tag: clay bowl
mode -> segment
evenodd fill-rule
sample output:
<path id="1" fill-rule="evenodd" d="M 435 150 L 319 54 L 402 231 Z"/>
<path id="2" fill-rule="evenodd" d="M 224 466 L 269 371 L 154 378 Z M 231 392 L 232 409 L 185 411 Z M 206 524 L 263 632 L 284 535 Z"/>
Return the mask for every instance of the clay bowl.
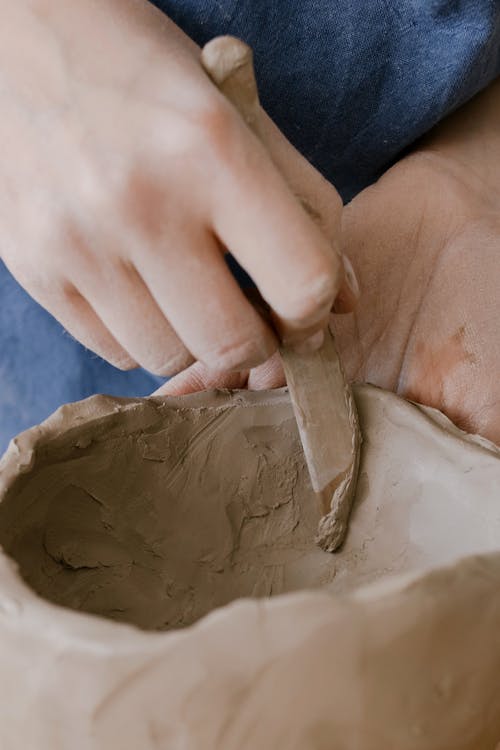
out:
<path id="1" fill-rule="evenodd" d="M 0 465 L 0 733 L 1 750 L 178 750 L 233 750 L 286 748 L 292 750 L 493 750 L 500 739 L 500 451 L 485 440 L 465 435 L 437 412 L 421 408 L 367 385 L 355 391 L 364 439 L 358 487 L 347 540 L 338 554 L 323 553 L 313 542 L 319 516 L 307 475 L 286 390 L 263 393 L 212 393 L 180 398 L 137 400 L 96 397 L 60 408 L 49 420 L 14 439 Z"/>

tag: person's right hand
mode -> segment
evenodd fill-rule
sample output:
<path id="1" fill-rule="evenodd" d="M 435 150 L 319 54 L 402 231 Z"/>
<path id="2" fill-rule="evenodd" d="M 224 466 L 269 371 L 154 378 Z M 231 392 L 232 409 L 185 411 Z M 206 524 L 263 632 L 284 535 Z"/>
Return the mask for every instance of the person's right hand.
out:
<path id="1" fill-rule="evenodd" d="M 290 344 L 300 344 L 324 327 L 345 275 L 335 243 L 342 204 L 331 186 L 327 187 L 330 232 L 323 233 L 299 204 L 278 169 L 229 103 L 213 86 L 199 64 L 199 49 L 146 0 L 32 0 L 21 3 L 3 3 L 0 33 L 0 165 L 3 187 L 0 208 L 0 254 L 17 280 L 82 343 L 123 370 L 140 365 L 157 374 L 172 375 L 197 360 L 213 371 L 231 371 L 263 363 L 278 347 L 277 335 Z M 274 313 L 275 329 L 269 326 L 246 299 L 225 264 L 224 251 L 229 250 L 252 277 Z M 300 170 L 314 182 L 323 179 L 303 162 Z"/>

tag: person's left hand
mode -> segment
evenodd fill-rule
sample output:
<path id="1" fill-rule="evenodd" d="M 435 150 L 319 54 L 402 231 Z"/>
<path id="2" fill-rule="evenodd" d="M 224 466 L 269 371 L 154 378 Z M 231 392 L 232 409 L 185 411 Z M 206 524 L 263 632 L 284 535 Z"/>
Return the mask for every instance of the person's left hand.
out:
<path id="1" fill-rule="evenodd" d="M 362 296 L 355 315 L 335 319 L 334 325 L 344 364 L 351 379 L 373 383 L 417 402 L 440 409 L 458 426 L 469 432 L 479 433 L 500 444 L 500 338 L 498 330 L 500 315 L 500 269 L 499 256 L 500 234 L 500 198 L 486 191 L 482 182 L 454 161 L 431 151 L 423 151 L 406 158 L 394 167 L 375 185 L 362 192 L 344 211 L 343 228 L 344 243 L 356 267 L 362 288 Z"/>

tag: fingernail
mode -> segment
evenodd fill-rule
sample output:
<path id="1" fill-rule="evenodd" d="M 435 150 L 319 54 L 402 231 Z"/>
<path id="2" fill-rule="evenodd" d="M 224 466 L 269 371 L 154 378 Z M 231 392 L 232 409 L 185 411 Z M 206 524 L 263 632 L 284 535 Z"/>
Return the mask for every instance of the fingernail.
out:
<path id="1" fill-rule="evenodd" d="M 345 273 L 345 279 L 350 289 L 354 296 L 358 299 L 360 295 L 360 289 L 358 281 L 352 265 L 349 259 L 346 255 L 342 255 L 342 257 Z"/>
<path id="2" fill-rule="evenodd" d="M 360 288 L 354 271 L 349 259 L 343 254 L 342 259 L 344 267 L 344 280 L 339 292 L 334 302 L 333 311 L 337 314 L 347 314 L 353 312 L 356 308 L 360 295 Z"/>
<path id="3" fill-rule="evenodd" d="M 311 353 L 317 351 L 322 345 L 324 341 L 324 331 L 320 330 L 307 339 L 299 343 L 293 345 L 293 349 L 296 353 L 303 354 Z"/>

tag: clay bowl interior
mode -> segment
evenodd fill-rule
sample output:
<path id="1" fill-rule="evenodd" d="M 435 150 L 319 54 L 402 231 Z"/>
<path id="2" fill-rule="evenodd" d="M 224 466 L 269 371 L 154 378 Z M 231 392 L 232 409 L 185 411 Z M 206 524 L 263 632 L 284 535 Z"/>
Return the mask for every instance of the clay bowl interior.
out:
<path id="1" fill-rule="evenodd" d="M 337 554 L 324 553 L 314 542 L 319 513 L 310 485 L 289 400 L 285 390 L 262 393 L 211 393 L 179 398 L 136 400 L 95 397 L 61 409 L 41 426 L 23 434 L 13 442 L 2 464 L 5 491 L 0 506 L 0 545 L 19 567 L 20 575 L 39 595 L 62 606 L 137 625 L 152 631 L 186 626 L 207 613 L 239 597 L 262 597 L 301 589 L 322 588 L 341 593 L 386 576 L 438 566 L 464 555 L 500 549 L 500 515 L 497 500 L 500 488 L 500 456 L 492 444 L 465 436 L 439 415 L 365 385 L 355 390 L 364 439 L 357 495 L 346 542 Z"/>

